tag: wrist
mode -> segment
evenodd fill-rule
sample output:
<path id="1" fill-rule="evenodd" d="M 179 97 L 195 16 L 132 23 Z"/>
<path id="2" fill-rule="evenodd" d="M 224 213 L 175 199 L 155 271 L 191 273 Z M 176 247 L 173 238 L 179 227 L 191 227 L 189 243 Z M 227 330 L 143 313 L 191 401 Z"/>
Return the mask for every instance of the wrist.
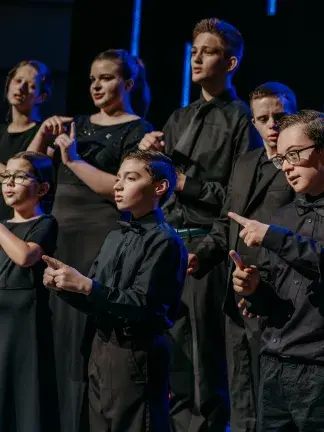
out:
<path id="1" fill-rule="evenodd" d="M 92 279 L 85 277 L 84 278 L 81 284 L 81 292 L 85 295 L 89 295 L 91 293 L 92 289 Z"/>

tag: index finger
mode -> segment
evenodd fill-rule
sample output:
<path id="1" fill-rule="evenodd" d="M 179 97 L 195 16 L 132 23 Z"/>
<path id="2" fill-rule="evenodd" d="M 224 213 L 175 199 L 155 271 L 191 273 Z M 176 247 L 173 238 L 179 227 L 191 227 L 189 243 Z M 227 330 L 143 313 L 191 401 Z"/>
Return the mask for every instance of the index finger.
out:
<path id="1" fill-rule="evenodd" d="M 73 117 L 60 116 L 59 118 L 62 123 L 68 123 L 72 121 L 73 121 Z"/>
<path id="2" fill-rule="evenodd" d="M 58 260 L 52 257 L 51 257 L 44 255 L 43 254 L 42 258 L 45 263 L 50 267 L 53 269 L 57 270 L 61 268 L 64 264 Z"/>
<path id="3" fill-rule="evenodd" d="M 75 139 L 75 134 L 76 130 L 75 126 L 75 122 L 73 121 L 71 124 L 70 129 L 70 133 L 69 135 L 70 139 L 74 141 Z"/>
<path id="4" fill-rule="evenodd" d="M 232 259 L 234 263 L 239 269 L 244 270 L 245 268 L 245 266 L 242 259 L 238 253 L 234 250 L 231 250 L 229 253 L 229 255 Z"/>
<path id="5" fill-rule="evenodd" d="M 230 212 L 229 211 L 228 216 L 239 224 L 245 227 L 249 221 L 250 220 L 233 212 Z"/>

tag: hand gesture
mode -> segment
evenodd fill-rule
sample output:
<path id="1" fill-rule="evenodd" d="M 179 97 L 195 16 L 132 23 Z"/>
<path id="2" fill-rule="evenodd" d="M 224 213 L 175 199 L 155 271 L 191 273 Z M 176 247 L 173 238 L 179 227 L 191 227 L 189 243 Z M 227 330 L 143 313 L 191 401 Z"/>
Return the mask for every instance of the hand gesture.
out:
<path id="1" fill-rule="evenodd" d="M 163 140 L 164 136 L 163 132 L 155 131 L 151 131 L 153 132 L 148 133 L 144 136 L 139 144 L 138 148 L 141 150 L 146 150 L 150 149 L 155 150 L 162 151 L 165 146 L 165 142 Z"/>
<path id="2" fill-rule="evenodd" d="M 73 117 L 56 116 L 52 116 L 44 121 L 41 126 L 39 132 L 42 135 L 46 137 L 57 136 L 61 134 L 66 132 L 66 124 L 71 122 L 72 120 L 73 122 Z"/>
<path id="3" fill-rule="evenodd" d="M 240 310 L 242 310 L 242 315 L 250 319 L 253 318 L 260 318 L 260 316 L 249 312 L 247 308 L 246 307 L 246 299 L 244 298 L 242 298 L 237 305 Z"/>
<path id="4" fill-rule="evenodd" d="M 193 274 L 194 273 L 199 270 L 199 268 L 200 266 L 198 257 L 194 254 L 190 254 L 189 252 L 188 257 L 188 262 L 187 275 Z"/>
<path id="5" fill-rule="evenodd" d="M 84 276 L 75 269 L 69 266 L 54 258 L 44 255 L 42 258 L 48 267 L 44 270 L 43 282 L 46 287 L 53 288 L 59 291 L 64 290 L 83 294 L 87 295 L 91 292 L 92 284 L 92 280 Z"/>
<path id="6" fill-rule="evenodd" d="M 250 220 L 235 213 L 229 211 L 228 216 L 239 224 L 245 228 L 238 234 L 243 239 L 245 244 L 249 247 L 257 247 L 261 245 L 264 237 L 269 227 L 270 226 L 259 222 L 255 220 Z"/>
<path id="7" fill-rule="evenodd" d="M 77 146 L 75 136 L 76 138 L 75 127 L 75 123 L 73 121 L 70 128 L 70 134 L 68 135 L 65 133 L 60 134 L 55 140 L 54 144 L 59 147 L 61 152 L 61 156 L 63 164 L 67 165 L 72 162 L 80 158 L 77 153 Z"/>
<path id="8" fill-rule="evenodd" d="M 235 251 L 231 250 L 229 254 L 233 261 L 236 267 L 232 275 L 233 277 L 233 287 L 235 291 L 239 294 L 244 296 L 248 296 L 254 293 L 258 286 L 260 282 L 260 275 L 258 269 L 254 266 L 245 266 L 239 254 Z"/>

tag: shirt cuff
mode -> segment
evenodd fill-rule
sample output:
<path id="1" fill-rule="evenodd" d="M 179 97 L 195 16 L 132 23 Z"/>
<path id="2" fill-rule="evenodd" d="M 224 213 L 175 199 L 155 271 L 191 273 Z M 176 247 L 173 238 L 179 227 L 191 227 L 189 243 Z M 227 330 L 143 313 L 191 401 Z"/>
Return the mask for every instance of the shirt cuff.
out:
<path id="1" fill-rule="evenodd" d="M 198 199 L 200 195 L 201 191 L 202 184 L 203 183 L 198 180 L 192 178 L 188 176 L 186 176 L 186 181 L 185 179 L 184 187 L 181 191 L 177 191 L 177 194 L 181 195 L 183 197 L 193 199 Z"/>
<path id="2" fill-rule="evenodd" d="M 275 225 L 270 225 L 266 233 L 262 242 L 261 246 L 275 253 L 279 254 L 285 240 L 287 236 L 291 235 L 291 231 L 285 228 L 280 227 Z"/>
<path id="3" fill-rule="evenodd" d="M 88 300 L 93 304 L 98 305 L 102 304 L 103 300 L 107 299 L 106 298 L 106 295 L 102 285 L 98 282 L 94 280 L 92 280 L 92 288 L 90 293 L 87 297 Z"/>

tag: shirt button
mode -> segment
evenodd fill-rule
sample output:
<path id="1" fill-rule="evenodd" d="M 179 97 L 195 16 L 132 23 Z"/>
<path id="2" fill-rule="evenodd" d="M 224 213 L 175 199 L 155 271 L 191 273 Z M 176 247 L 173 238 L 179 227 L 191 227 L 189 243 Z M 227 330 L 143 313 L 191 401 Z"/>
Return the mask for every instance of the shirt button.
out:
<path id="1" fill-rule="evenodd" d="M 310 217 L 308 220 L 308 223 L 312 223 L 312 219 Z"/>
<path id="2" fill-rule="evenodd" d="M 296 280 L 293 282 L 297 285 L 299 282 L 300 281 Z"/>
<path id="3" fill-rule="evenodd" d="M 273 338 L 273 343 L 276 343 L 277 342 L 277 338 Z"/>

